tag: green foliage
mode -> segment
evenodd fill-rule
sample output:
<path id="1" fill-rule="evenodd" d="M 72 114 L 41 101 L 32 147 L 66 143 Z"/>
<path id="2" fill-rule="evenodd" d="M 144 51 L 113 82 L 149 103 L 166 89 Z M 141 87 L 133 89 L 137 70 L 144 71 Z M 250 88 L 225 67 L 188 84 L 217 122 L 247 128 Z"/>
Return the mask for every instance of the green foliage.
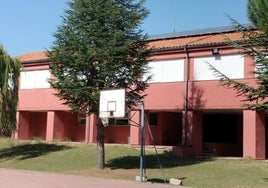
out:
<path id="1" fill-rule="evenodd" d="M 244 102 L 245 102 L 244 106 L 249 109 L 264 110 L 268 110 L 268 105 L 267 101 L 268 93 L 268 60 L 267 56 L 268 46 L 268 2 L 265 0 L 249 0 L 247 7 L 248 12 L 248 16 L 253 25 L 250 28 L 240 24 L 233 19 L 232 20 L 237 30 L 241 33 L 243 37 L 241 41 L 237 42 L 233 41 L 230 43 L 235 47 L 241 49 L 241 53 L 245 56 L 248 56 L 255 60 L 255 65 L 256 69 L 253 72 L 255 77 L 256 85 L 251 85 L 231 79 L 216 70 L 215 68 L 211 67 L 214 71 L 221 79 L 222 85 L 235 89 L 237 92 L 238 96 L 242 96 L 245 98 Z"/>
<path id="2" fill-rule="evenodd" d="M 247 9 L 248 16 L 251 21 L 256 27 L 258 29 L 262 31 L 267 34 L 268 32 L 267 23 L 268 25 L 268 12 L 267 10 L 268 6 L 268 2 L 265 0 L 248 0 L 248 11 Z"/>
<path id="3" fill-rule="evenodd" d="M 151 53 L 146 42 L 146 36 L 140 28 L 140 23 L 148 14 L 147 10 L 143 8 L 143 1 L 123 0 L 75 0 L 69 3 L 69 10 L 66 10 L 63 19 L 63 24 L 59 27 L 54 35 L 56 39 L 53 44 L 52 49 L 48 53 L 51 62 L 51 70 L 55 78 L 51 80 L 51 86 L 58 91 L 57 96 L 61 99 L 74 110 L 88 111 L 86 113 L 97 113 L 99 96 L 101 90 L 115 88 L 126 88 L 127 105 L 131 105 L 134 102 L 144 97 L 141 93 L 148 87 L 147 82 L 141 80 L 141 75 L 147 71 L 147 60 Z"/>
<path id="4" fill-rule="evenodd" d="M 80 111 L 88 113 L 86 114 L 98 113 L 100 91 L 105 89 L 122 88 L 126 88 L 126 103 L 129 107 L 144 97 L 143 91 L 148 87 L 147 80 L 142 80 L 142 76 L 147 70 L 147 62 L 151 52 L 146 41 L 146 37 L 140 27 L 141 22 L 148 14 L 147 10 L 142 6 L 144 1 L 128 0 L 74 0 L 69 3 L 69 9 L 65 11 L 63 18 L 63 23 L 58 29 L 54 35 L 56 39 L 53 44 L 51 51 L 47 52 L 51 62 L 51 71 L 55 78 L 50 80 L 51 86 L 57 90 L 57 96 L 61 99 L 75 111 Z M 97 158 L 97 168 L 104 168 L 104 151 L 103 124 L 98 120 L 97 129 L 97 145 L 98 149 Z"/>
<path id="5" fill-rule="evenodd" d="M 1 45 L 0 46 L 0 75 L 1 73 L 0 80 L 0 90 L 1 88 L 0 95 L 0 126 L 1 132 L 0 134 L 6 136 L 10 136 L 11 132 L 16 129 L 16 112 L 18 101 L 18 80 L 20 72 L 20 63 L 17 59 L 13 59 L 6 53 Z"/>

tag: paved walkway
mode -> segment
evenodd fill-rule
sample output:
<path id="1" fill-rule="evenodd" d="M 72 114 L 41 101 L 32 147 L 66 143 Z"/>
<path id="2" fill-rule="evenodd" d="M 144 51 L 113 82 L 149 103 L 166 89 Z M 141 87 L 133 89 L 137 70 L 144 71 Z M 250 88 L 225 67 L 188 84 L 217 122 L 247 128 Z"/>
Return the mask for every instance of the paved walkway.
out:
<path id="1" fill-rule="evenodd" d="M 4 169 L 0 169 L 0 187 L 15 188 L 92 188 L 104 188 L 108 187 L 117 188 L 124 188 L 128 187 L 135 188 L 166 188 L 179 187 L 174 185 L 164 184 L 155 184 L 147 182 L 140 182 L 119 180 L 109 179 L 104 179 L 92 177 L 86 177 L 70 175 L 65 175 L 53 173 L 49 173 L 30 171 L 22 170 Z"/>

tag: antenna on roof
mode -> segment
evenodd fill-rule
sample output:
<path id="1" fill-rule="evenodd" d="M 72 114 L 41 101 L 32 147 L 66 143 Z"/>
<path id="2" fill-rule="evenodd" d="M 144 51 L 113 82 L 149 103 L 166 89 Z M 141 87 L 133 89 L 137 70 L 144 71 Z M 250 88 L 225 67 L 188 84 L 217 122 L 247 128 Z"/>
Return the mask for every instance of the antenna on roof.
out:
<path id="1" fill-rule="evenodd" d="M 173 7 L 174 19 L 173 28 L 174 26 L 173 31 L 174 32 L 176 32 L 176 10 L 177 12 L 176 8 L 176 6 L 177 8 L 176 3 L 177 5 L 176 0 L 173 0 Z"/>

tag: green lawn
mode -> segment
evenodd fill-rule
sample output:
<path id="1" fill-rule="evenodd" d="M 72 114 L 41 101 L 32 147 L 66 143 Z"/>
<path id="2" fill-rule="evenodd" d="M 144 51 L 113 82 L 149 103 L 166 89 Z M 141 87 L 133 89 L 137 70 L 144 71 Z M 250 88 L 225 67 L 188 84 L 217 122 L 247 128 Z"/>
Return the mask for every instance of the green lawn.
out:
<path id="1" fill-rule="evenodd" d="M 106 145 L 106 168 L 102 170 L 95 169 L 96 161 L 96 145 L 88 145 L 81 143 L 47 143 L 39 141 L 15 141 L 8 139 L 0 139 L 0 168 L 11 168 L 72 174 L 87 176 L 97 176 L 105 178 L 114 178 L 134 180 L 136 175 L 139 175 L 139 150 L 126 146 L 116 146 Z M 208 158 L 183 158 L 174 156 L 166 152 L 159 152 L 159 157 L 164 170 L 160 171 L 158 160 L 154 152 L 146 151 L 146 174 L 149 181 L 162 182 L 163 179 L 186 177 L 183 182 L 184 186 L 195 187 L 214 187 L 221 188 L 228 187 L 236 188 L 253 187 L 255 188 L 268 187 L 268 161 L 244 159 Z"/>

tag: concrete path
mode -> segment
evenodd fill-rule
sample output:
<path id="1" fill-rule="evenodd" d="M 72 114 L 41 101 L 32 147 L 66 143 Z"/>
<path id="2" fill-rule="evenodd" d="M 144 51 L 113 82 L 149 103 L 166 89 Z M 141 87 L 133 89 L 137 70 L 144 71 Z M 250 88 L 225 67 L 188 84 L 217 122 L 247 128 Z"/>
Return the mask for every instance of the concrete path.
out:
<path id="1" fill-rule="evenodd" d="M 133 181 L 129 181 L 109 179 L 104 179 L 92 177 L 86 177 L 70 175 L 65 175 L 53 173 L 49 173 L 30 171 L 22 170 L 4 169 L 0 169 L 0 187 L 7 188 L 104 188 L 108 187 L 113 188 L 127 188 L 125 187 L 134 188 L 166 188 L 179 187 L 174 185 L 164 184 L 160 184 L 145 182 L 147 183 L 142 183 Z"/>

